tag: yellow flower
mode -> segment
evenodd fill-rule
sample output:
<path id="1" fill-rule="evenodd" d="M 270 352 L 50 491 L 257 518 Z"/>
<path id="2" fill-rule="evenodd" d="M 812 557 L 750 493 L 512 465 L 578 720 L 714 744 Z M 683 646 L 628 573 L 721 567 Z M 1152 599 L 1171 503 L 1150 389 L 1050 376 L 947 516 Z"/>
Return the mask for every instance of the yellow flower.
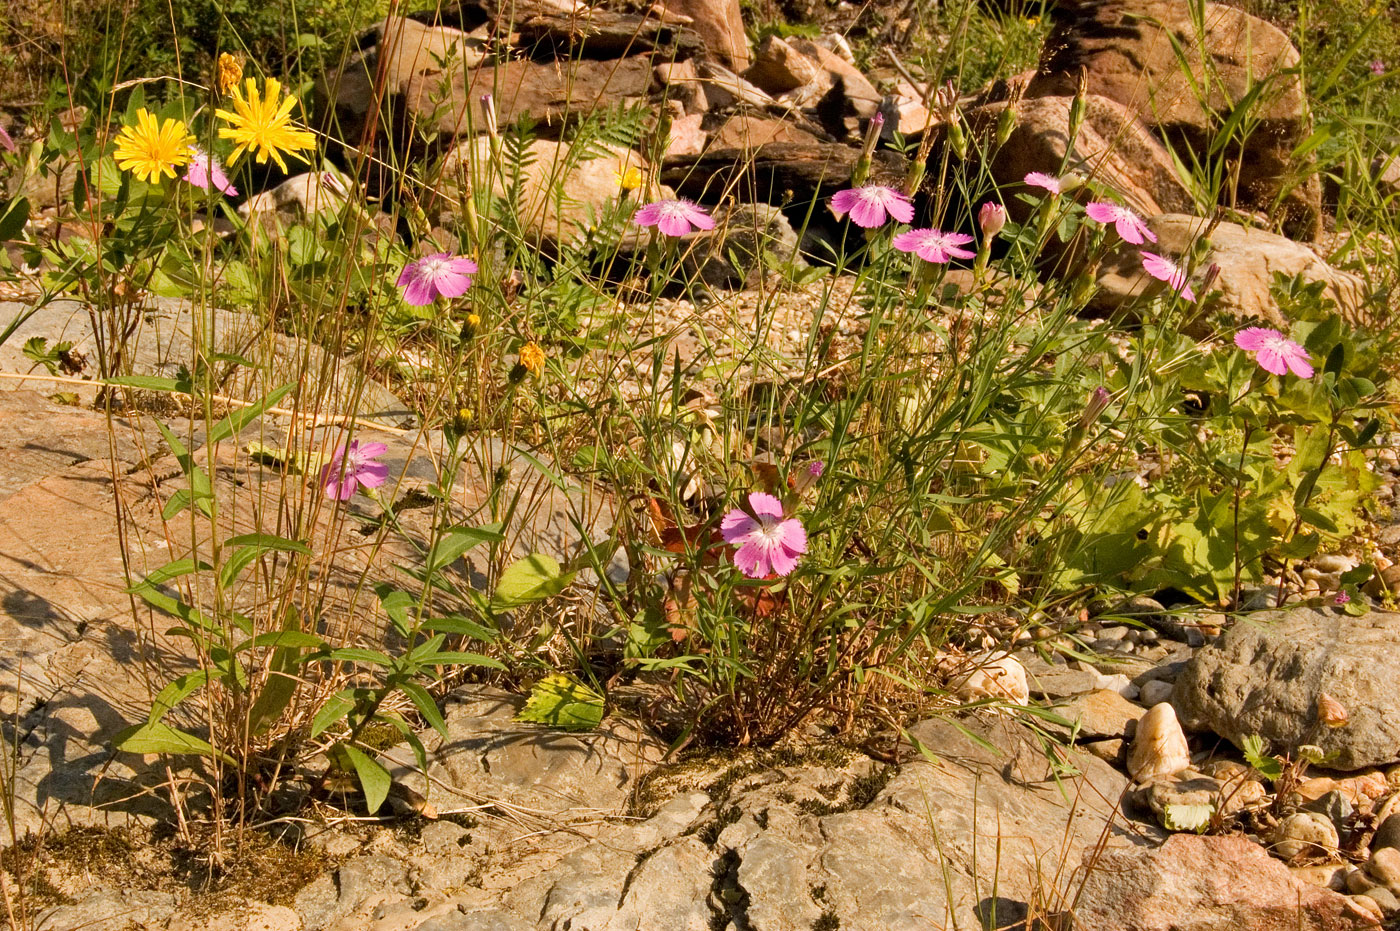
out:
<path id="1" fill-rule="evenodd" d="M 522 366 L 537 378 L 542 375 L 546 358 L 543 351 L 539 345 L 532 341 L 522 346 L 519 352 L 519 361 Z"/>
<path id="2" fill-rule="evenodd" d="M 630 192 L 637 189 L 643 185 L 643 177 L 639 169 L 635 166 L 629 166 L 625 171 L 613 173 L 621 190 Z"/>
<path id="3" fill-rule="evenodd" d="M 216 86 L 219 93 L 225 95 L 234 90 L 242 79 L 242 64 L 232 55 L 224 51 L 218 57 L 216 67 Z"/>
<path id="4" fill-rule="evenodd" d="M 249 78 L 245 83 L 247 98 L 236 86 L 231 93 L 232 112 L 222 109 L 216 110 L 216 115 L 231 125 L 219 130 L 220 137 L 232 140 L 237 144 L 228 162 L 231 166 L 246 152 L 255 152 L 257 163 L 264 164 L 270 156 L 283 171 L 288 170 L 281 153 L 295 154 L 300 151 L 315 148 L 315 137 L 311 132 L 295 128 L 289 114 L 297 102 L 292 96 L 278 104 L 282 85 L 275 79 L 266 79 L 263 96 L 258 94 L 255 79 Z"/>
<path id="5" fill-rule="evenodd" d="M 121 169 L 130 171 L 139 179 L 154 183 L 159 181 L 163 174 L 175 178 L 176 168 L 189 162 L 196 139 L 190 135 L 184 122 L 174 119 L 167 119 L 161 122 L 144 108 L 137 110 L 137 126 L 123 126 L 116 139 L 115 160 Z"/>

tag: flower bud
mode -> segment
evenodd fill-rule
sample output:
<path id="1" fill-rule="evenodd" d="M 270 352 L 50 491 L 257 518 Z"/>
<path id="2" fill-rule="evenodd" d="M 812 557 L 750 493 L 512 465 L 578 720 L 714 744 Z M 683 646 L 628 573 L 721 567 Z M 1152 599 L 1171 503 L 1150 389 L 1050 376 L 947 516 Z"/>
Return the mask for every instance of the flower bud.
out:
<path id="1" fill-rule="evenodd" d="M 1219 276 L 1221 271 L 1220 266 L 1216 263 L 1212 262 L 1206 269 L 1202 277 L 1200 285 L 1200 290 L 1202 294 L 1208 293 Z"/>
<path id="2" fill-rule="evenodd" d="M 1087 69 L 1081 65 L 1076 82 L 1076 92 L 1070 107 L 1069 118 L 1069 137 L 1071 145 L 1076 138 L 1085 118 L 1087 107 Z"/>
<path id="3" fill-rule="evenodd" d="M 1081 433 L 1097 421 L 1106 409 L 1111 400 L 1111 396 L 1107 389 L 1101 386 L 1092 391 L 1075 429 Z"/>
<path id="4" fill-rule="evenodd" d="M 1346 725 L 1349 720 L 1349 714 L 1346 708 L 1338 701 L 1323 691 L 1317 698 L 1317 716 L 1319 722 L 1330 728 L 1339 728 Z"/>
<path id="5" fill-rule="evenodd" d="M 496 112 L 492 95 L 488 93 L 481 96 L 480 101 L 488 135 L 493 140 L 498 139 L 498 129 Z"/>
<path id="6" fill-rule="evenodd" d="M 227 94 L 236 87 L 242 79 L 242 65 L 234 56 L 227 52 L 221 52 L 218 57 L 216 65 L 215 83 L 220 95 Z"/>
<path id="7" fill-rule="evenodd" d="M 979 225 L 986 241 L 993 238 L 1004 228 L 1007 218 L 1007 212 L 1002 205 L 992 201 L 982 203 L 978 216 Z"/>
<path id="8" fill-rule="evenodd" d="M 862 149 L 852 173 L 852 185 L 858 187 L 864 184 L 869 175 L 872 154 L 878 141 L 885 121 L 883 114 L 878 112 L 870 119 Z"/>

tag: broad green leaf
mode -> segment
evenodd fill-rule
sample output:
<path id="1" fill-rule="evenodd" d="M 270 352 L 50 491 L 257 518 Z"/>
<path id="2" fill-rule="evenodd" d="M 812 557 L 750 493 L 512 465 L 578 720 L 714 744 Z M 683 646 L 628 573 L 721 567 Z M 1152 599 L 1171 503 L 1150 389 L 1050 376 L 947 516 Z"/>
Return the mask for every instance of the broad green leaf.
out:
<path id="1" fill-rule="evenodd" d="M 345 744 L 341 748 L 352 764 L 358 776 L 362 790 L 365 796 L 368 812 L 372 815 L 378 811 L 387 797 L 392 781 L 390 775 L 383 765 L 355 747 Z"/>
<path id="2" fill-rule="evenodd" d="M 408 593 L 384 583 L 377 583 L 374 587 L 382 607 L 397 631 L 404 636 L 408 636 L 410 631 L 409 612 L 417 605 L 417 600 Z"/>
<path id="3" fill-rule="evenodd" d="M 543 554 L 533 554 L 512 564 L 503 571 L 491 598 L 490 606 L 492 611 L 508 611 L 560 594 L 572 581 L 575 573 L 565 573 L 555 559 Z"/>
<path id="4" fill-rule="evenodd" d="M 567 730 L 586 730 L 596 728 L 601 721 L 604 712 L 605 700 L 603 696 L 569 676 L 557 674 L 546 677 L 535 684 L 525 705 L 516 717 L 518 721 L 542 724 Z"/>
<path id="5" fill-rule="evenodd" d="M 328 658 L 335 661 L 350 662 L 389 667 L 393 665 L 392 660 L 387 656 L 380 652 L 362 648 L 339 648 L 330 652 Z"/>
<path id="6" fill-rule="evenodd" d="M 182 393 L 182 383 L 176 379 L 155 376 L 132 375 L 128 376 L 119 376 L 106 379 L 103 383 L 108 385 L 171 393 Z"/>
<path id="7" fill-rule="evenodd" d="M 158 419 L 156 426 L 176 457 L 190 485 L 188 491 L 176 492 L 162 514 L 163 519 L 168 520 L 192 501 L 206 517 L 213 518 L 215 511 L 212 484 L 206 473 L 195 462 L 191 454 L 178 437 Z M 182 501 L 181 505 L 171 513 L 177 499 Z"/>
<path id="8" fill-rule="evenodd" d="M 305 555 L 311 555 L 311 551 L 306 543 L 270 534 L 253 533 L 235 536 L 227 539 L 224 544 L 228 547 L 241 546 L 250 546 L 265 550 L 274 550 L 299 553 Z"/>
<path id="9" fill-rule="evenodd" d="M 465 636 L 474 639 L 490 643 L 495 641 L 498 636 L 497 632 L 479 623 L 461 615 L 450 615 L 445 617 L 429 619 L 422 624 L 424 630 L 434 632 Z"/>
<path id="10" fill-rule="evenodd" d="M 451 665 L 466 665 L 505 670 L 504 664 L 496 660 L 478 654 L 467 652 L 446 651 L 423 656 L 419 659 L 419 663 L 424 666 Z"/>
<path id="11" fill-rule="evenodd" d="M 212 445 L 238 433 L 254 420 L 273 407 L 295 387 L 295 383 L 288 383 L 274 390 L 249 406 L 232 411 L 210 429 L 208 442 Z"/>
<path id="12" fill-rule="evenodd" d="M 426 570 L 433 572 L 451 563 L 475 547 L 483 543 L 496 543 L 504 540 L 500 524 L 491 524 L 480 527 L 461 527 L 449 528 L 438 540 L 429 552 L 426 561 Z"/>
<path id="13" fill-rule="evenodd" d="M 439 709 L 427 690 L 417 683 L 405 681 L 400 684 L 400 688 L 412 701 L 424 718 L 445 740 L 448 736 L 446 725 Z"/>
<path id="14" fill-rule="evenodd" d="M 158 586 L 174 579 L 200 571 L 205 571 L 211 568 L 207 563 L 188 558 L 173 561 L 153 571 L 140 583 L 124 590 L 128 593 L 136 593 L 137 588 L 143 586 Z"/>
<path id="15" fill-rule="evenodd" d="M 347 716 L 357 705 L 361 691 L 354 688 L 347 688 L 331 696 L 314 715 L 311 724 L 310 735 L 313 739 Z"/>
<path id="16" fill-rule="evenodd" d="M 9 203 L 0 215 L 0 241 L 14 240 L 23 229 L 29 218 L 30 212 L 30 205 L 26 197 L 18 197 Z"/>
<path id="17" fill-rule="evenodd" d="M 158 724 L 163 716 L 194 692 L 208 683 L 209 675 L 208 670 L 199 670 L 178 677 L 169 684 L 155 697 L 148 718 L 148 724 Z"/>
<path id="18" fill-rule="evenodd" d="M 233 762 L 230 757 L 217 751 L 205 740 L 160 722 L 148 723 L 123 729 L 113 739 L 113 746 L 121 751 L 139 754 L 161 754 L 194 755 L 212 758 L 219 758 L 229 763 Z"/>

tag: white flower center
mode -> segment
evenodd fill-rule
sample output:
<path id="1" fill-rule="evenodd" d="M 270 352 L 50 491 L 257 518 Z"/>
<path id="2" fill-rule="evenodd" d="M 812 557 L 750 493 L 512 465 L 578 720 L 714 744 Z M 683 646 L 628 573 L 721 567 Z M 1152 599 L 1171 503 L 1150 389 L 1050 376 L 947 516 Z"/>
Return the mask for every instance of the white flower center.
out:
<path id="1" fill-rule="evenodd" d="M 448 258 L 430 258 L 423 261 L 419 268 L 420 277 L 427 279 L 436 279 L 442 276 L 447 268 L 450 261 Z"/>

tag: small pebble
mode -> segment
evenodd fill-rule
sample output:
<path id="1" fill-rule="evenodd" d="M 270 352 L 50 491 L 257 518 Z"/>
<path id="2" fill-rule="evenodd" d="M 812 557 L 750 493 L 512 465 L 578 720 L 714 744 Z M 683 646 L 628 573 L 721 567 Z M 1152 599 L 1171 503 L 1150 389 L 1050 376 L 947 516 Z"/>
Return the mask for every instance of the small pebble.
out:
<path id="1" fill-rule="evenodd" d="M 1347 890 L 1354 894 L 1364 893 L 1368 890 L 1376 887 L 1376 883 L 1360 869 L 1354 869 L 1347 874 L 1345 882 Z"/>
<path id="2" fill-rule="evenodd" d="M 1388 816 L 1379 826 L 1372 841 L 1371 850 L 1376 851 L 1383 849 L 1393 849 L 1400 848 L 1400 811 Z"/>
<path id="3" fill-rule="evenodd" d="M 1365 894 L 1358 894 L 1350 897 L 1351 901 L 1359 908 L 1377 921 L 1383 921 L 1385 916 L 1383 909 L 1379 903 Z"/>
<path id="4" fill-rule="evenodd" d="M 1335 853 L 1339 845 L 1338 832 L 1328 817 L 1311 812 L 1299 812 L 1281 820 L 1270 835 L 1270 850 L 1287 861 L 1302 854 L 1315 855 L 1327 855 Z"/>
<path id="5" fill-rule="evenodd" d="M 1140 688 L 1139 703 L 1149 708 L 1157 704 L 1170 701 L 1174 688 L 1173 683 L 1162 680 L 1151 680 L 1142 684 Z"/>
<path id="6" fill-rule="evenodd" d="M 1392 847 L 1384 847 L 1374 852 L 1363 868 L 1372 878 L 1392 892 L 1400 895 L 1400 850 Z"/>
<path id="7" fill-rule="evenodd" d="M 1376 887 L 1363 894 L 1377 902 L 1384 914 L 1388 917 L 1400 911 L 1400 901 L 1395 894 L 1383 887 Z"/>

